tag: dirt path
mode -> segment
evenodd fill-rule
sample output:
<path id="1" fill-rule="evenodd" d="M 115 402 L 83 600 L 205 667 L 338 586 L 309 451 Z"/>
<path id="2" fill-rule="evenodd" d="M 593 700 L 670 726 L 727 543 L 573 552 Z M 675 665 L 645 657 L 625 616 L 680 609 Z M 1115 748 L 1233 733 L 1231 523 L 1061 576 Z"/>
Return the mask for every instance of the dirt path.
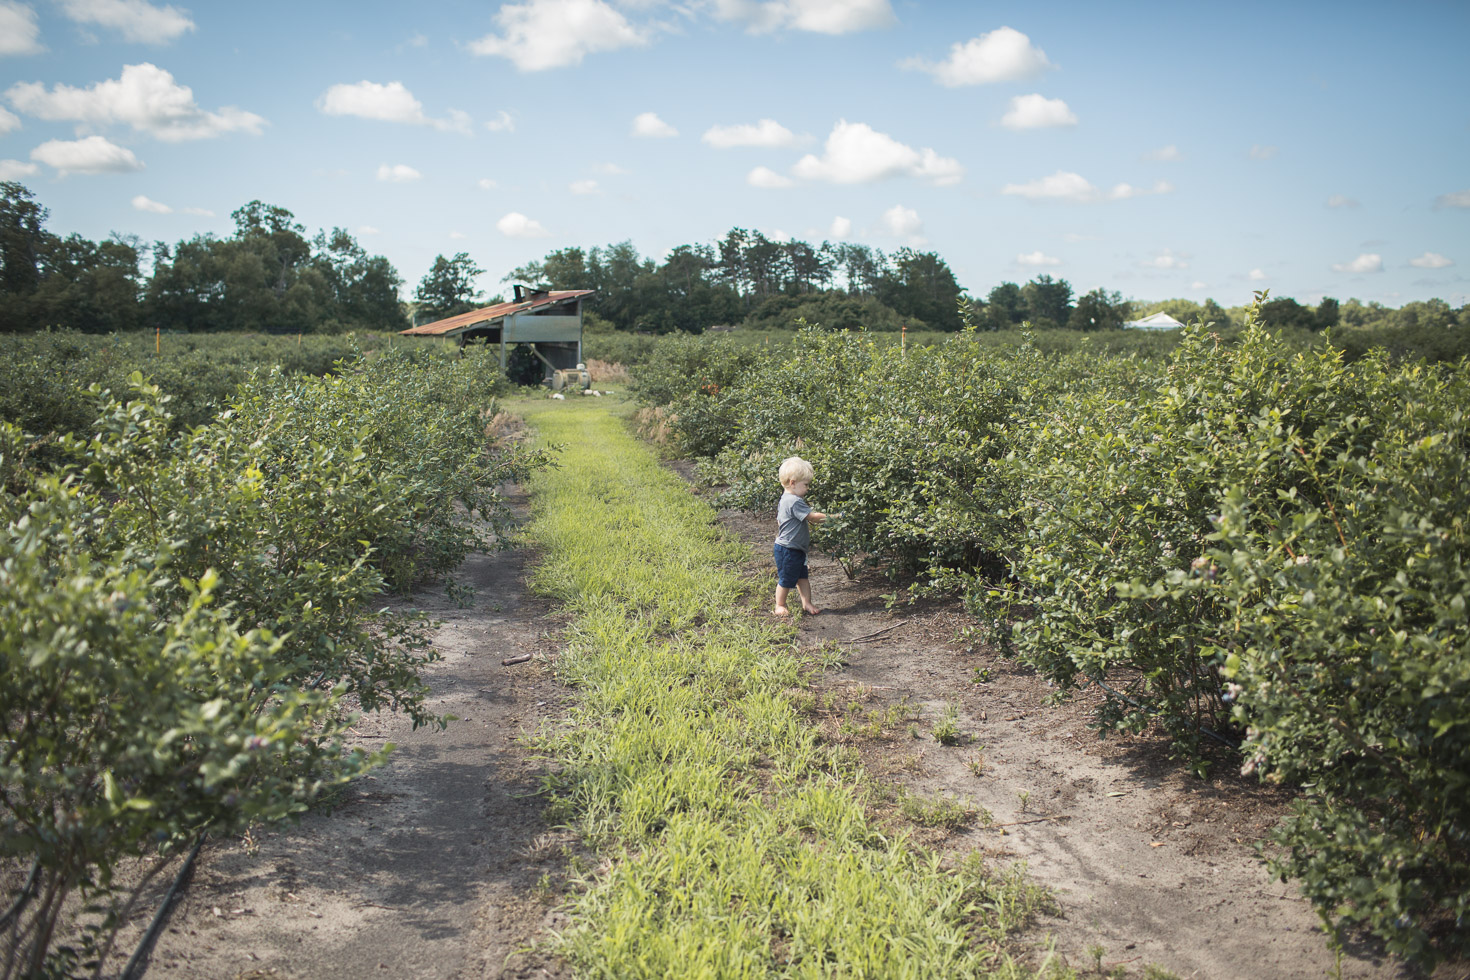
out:
<path id="1" fill-rule="evenodd" d="M 502 668 L 501 659 L 537 650 L 548 627 L 545 604 L 526 593 L 525 552 L 471 556 L 456 578 L 476 588 L 472 607 L 461 610 L 439 590 L 415 595 L 414 604 L 442 623 L 434 642 L 445 658 L 429 669 L 434 711 L 459 716 L 445 731 L 415 730 L 401 717 L 367 717 L 358 728 L 366 745 L 398 744 L 387 764 L 353 786 L 331 812 L 313 813 L 297 827 L 271 831 L 254 842 L 224 841 L 206 847 L 185 900 L 177 907 L 151 961 L 149 977 L 214 978 L 477 978 L 565 976 L 561 967 L 545 953 L 510 957 L 557 924 L 537 880 L 560 863 L 544 832 L 535 766 L 517 737 L 560 713 L 566 693 L 535 663 Z"/>
<path id="2" fill-rule="evenodd" d="M 815 553 L 810 562 L 814 600 L 824 613 L 800 620 L 800 645 L 807 649 L 837 646 L 847 665 L 824 676 L 820 687 L 841 697 L 822 723 L 837 739 L 845 705 L 861 704 L 848 718 L 907 702 L 917 739 L 906 724 L 880 738 L 853 738 L 871 774 L 916 795 L 959 798 L 990 813 L 992 827 L 979 820 L 959 831 L 919 831 L 928 844 L 960 854 L 979 849 L 998 864 L 1024 860 L 1033 878 L 1056 892 L 1061 914 L 1040 923 L 1067 962 L 1080 970 L 1095 965 L 1088 947 L 1101 946 L 1103 967 L 1124 964 L 1133 972 L 1153 963 L 1187 979 L 1325 978 L 1335 966 L 1314 914 L 1292 885 L 1272 880 L 1251 848 L 1284 809 L 1288 797 L 1240 777 L 1227 765 L 1209 780 L 1199 780 L 1170 760 L 1158 740 L 1131 738 L 1100 739 L 1087 725 L 1091 700 L 1084 696 L 1056 708 L 1044 703 L 1055 691 L 1033 673 L 980 644 L 968 647 L 955 637 L 968 620 L 953 603 L 888 608 L 883 595 L 895 587 L 872 574 L 850 581 L 836 561 Z M 1355 948 L 1343 959 L 1343 978 L 1399 978 L 1413 975 L 1368 948 Z M 720 520 L 752 545 L 756 569 L 768 563 L 772 527 L 741 512 L 722 511 Z M 949 705 L 957 711 L 961 744 L 941 746 L 930 733 Z"/>

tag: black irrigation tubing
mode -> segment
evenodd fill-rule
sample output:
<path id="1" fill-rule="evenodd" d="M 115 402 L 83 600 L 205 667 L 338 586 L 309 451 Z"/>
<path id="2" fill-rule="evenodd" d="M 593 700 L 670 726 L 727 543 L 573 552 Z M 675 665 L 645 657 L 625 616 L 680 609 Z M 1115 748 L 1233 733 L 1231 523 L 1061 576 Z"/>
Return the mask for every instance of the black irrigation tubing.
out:
<path id="1" fill-rule="evenodd" d="M 1112 688 L 1099 678 L 1091 677 L 1090 681 L 1111 694 L 1122 699 L 1142 711 L 1157 714 L 1125 694 Z M 1210 729 L 1201 725 L 1195 725 L 1196 730 L 1213 738 L 1229 748 L 1239 751 L 1239 745 Z"/>
<path id="2" fill-rule="evenodd" d="M 39 858 L 34 861 L 24 886 L 10 907 L 0 918 L 0 928 L 6 928 L 15 917 L 19 915 L 34 896 L 42 865 Z"/>
<path id="3" fill-rule="evenodd" d="M 149 956 L 166 921 L 172 906 L 181 889 L 186 887 L 198 855 L 207 836 L 207 832 L 201 832 L 161 902 L 148 928 L 119 976 L 119 980 L 140 980 L 146 970 Z M 29 889 L 29 883 L 27 892 L 23 892 L 15 907 L 5 914 L 7 918 L 21 907 Z M 323 671 L 307 688 L 314 689 L 326 678 L 327 672 Z M 32 869 L 33 879 L 39 869 L 39 861 Z"/>
<path id="4" fill-rule="evenodd" d="M 206 837 L 205 833 L 201 832 L 158 908 L 150 925 L 120 975 L 119 980 L 139 980 L 146 970 L 149 956 L 164 925 L 179 890 L 185 886 Z"/>

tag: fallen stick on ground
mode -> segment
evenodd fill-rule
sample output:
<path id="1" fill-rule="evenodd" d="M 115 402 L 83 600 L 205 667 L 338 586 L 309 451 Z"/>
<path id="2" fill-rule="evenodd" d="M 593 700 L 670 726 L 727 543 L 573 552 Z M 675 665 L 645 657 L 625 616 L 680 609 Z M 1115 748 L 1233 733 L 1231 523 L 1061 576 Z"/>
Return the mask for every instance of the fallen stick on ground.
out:
<path id="1" fill-rule="evenodd" d="M 526 653 L 501 660 L 502 666 L 511 666 L 527 662 L 534 658 L 532 654 Z"/>
<path id="2" fill-rule="evenodd" d="M 983 829 L 997 829 L 1014 826 L 1050 821 L 1066 819 L 1070 819 L 1070 814 L 1061 814 L 1038 817 L 1033 819 L 1016 821 L 998 824 L 992 824 L 988 827 Z"/>
<path id="3" fill-rule="evenodd" d="M 906 624 L 908 620 L 903 620 L 882 629 L 854 638 L 847 642 L 859 642 L 873 638 Z"/>

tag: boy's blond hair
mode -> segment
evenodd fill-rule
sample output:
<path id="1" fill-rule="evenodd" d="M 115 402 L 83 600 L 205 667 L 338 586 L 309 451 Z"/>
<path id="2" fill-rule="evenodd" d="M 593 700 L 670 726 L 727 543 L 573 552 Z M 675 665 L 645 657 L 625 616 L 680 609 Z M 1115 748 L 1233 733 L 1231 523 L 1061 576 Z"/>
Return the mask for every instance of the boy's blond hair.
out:
<path id="1" fill-rule="evenodd" d="M 805 482 L 810 483 L 814 478 L 814 470 L 812 464 L 802 458 L 794 456 L 784 459 L 779 467 L 778 477 L 783 487 L 798 482 Z"/>

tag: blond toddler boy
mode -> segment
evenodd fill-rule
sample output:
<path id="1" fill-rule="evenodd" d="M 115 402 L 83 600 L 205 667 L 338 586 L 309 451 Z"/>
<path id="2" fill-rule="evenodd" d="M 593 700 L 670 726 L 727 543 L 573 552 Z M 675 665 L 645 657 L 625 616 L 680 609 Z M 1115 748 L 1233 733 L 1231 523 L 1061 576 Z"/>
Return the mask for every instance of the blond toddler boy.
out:
<path id="1" fill-rule="evenodd" d="M 784 490 L 777 508 L 778 531 L 773 550 L 777 571 L 778 583 L 776 588 L 774 614 L 778 616 L 790 615 L 787 601 L 791 588 L 796 587 L 804 611 L 811 616 L 821 612 L 811 601 L 809 578 L 806 556 L 810 546 L 810 527 L 827 519 L 827 514 L 813 510 L 805 499 L 814 479 L 814 470 L 809 462 L 798 457 L 789 457 L 780 464 L 778 476 Z"/>

